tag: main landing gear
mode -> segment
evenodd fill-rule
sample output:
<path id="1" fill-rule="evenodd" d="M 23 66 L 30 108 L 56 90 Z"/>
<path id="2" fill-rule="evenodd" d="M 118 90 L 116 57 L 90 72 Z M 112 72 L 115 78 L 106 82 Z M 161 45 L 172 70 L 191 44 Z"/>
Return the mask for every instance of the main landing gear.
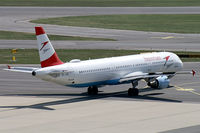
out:
<path id="1" fill-rule="evenodd" d="M 138 96 L 139 92 L 139 90 L 135 87 L 138 85 L 138 81 L 132 81 L 132 84 L 133 88 L 129 88 L 128 91 L 128 96 Z"/>
<path id="2" fill-rule="evenodd" d="M 96 86 L 91 86 L 89 87 L 88 88 L 88 95 L 97 95 L 98 93 L 98 87 Z"/>
<path id="3" fill-rule="evenodd" d="M 139 94 L 139 90 L 135 87 L 138 85 L 138 81 L 132 81 L 132 85 L 133 87 L 128 89 L 128 96 L 138 96 Z M 98 87 L 96 86 L 91 86 L 89 87 L 88 88 L 88 95 L 97 95 L 98 93 Z"/>

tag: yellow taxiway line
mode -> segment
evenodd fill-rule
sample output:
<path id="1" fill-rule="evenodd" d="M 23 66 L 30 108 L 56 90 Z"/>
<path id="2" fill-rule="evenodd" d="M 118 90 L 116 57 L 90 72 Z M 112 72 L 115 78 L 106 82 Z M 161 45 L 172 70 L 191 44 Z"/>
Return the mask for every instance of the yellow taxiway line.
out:
<path id="1" fill-rule="evenodd" d="M 175 87 L 177 91 L 187 91 L 200 96 L 200 93 L 194 91 L 194 89 L 190 88 L 186 89 L 176 85 L 173 86 Z"/>
<path id="2" fill-rule="evenodd" d="M 180 37 L 170 36 L 167 36 L 163 37 L 150 37 L 152 38 L 156 38 L 165 40 L 168 39 L 174 39 L 179 38 L 177 39 L 181 38 L 185 38 L 184 37 Z"/>

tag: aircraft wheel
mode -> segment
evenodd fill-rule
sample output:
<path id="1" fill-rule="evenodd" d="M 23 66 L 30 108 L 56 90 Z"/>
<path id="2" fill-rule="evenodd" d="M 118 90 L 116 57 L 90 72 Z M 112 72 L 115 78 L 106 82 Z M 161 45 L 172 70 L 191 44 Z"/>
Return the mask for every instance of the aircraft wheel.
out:
<path id="1" fill-rule="evenodd" d="M 129 88 L 128 92 L 128 96 L 138 96 L 139 92 L 140 91 L 136 88 Z"/>
<path id="2" fill-rule="evenodd" d="M 89 88 L 88 86 L 88 95 L 97 95 L 98 93 L 98 87 L 94 86 L 90 86 Z"/>

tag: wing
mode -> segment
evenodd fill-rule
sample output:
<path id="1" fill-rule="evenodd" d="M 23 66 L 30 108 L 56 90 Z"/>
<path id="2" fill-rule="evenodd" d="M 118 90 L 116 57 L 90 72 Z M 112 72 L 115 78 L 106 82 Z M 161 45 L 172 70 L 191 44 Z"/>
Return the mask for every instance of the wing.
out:
<path id="1" fill-rule="evenodd" d="M 163 75 L 167 76 L 168 78 L 172 78 L 174 75 L 179 74 L 192 74 L 193 76 L 195 75 L 195 71 L 193 70 L 191 71 L 182 71 L 175 73 L 176 72 L 165 73 L 161 72 L 151 73 L 144 73 L 140 71 L 139 72 L 135 72 L 128 74 L 123 77 L 121 77 L 119 81 L 120 83 L 130 81 L 145 79 L 152 78 L 156 78 Z"/>
<path id="2" fill-rule="evenodd" d="M 182 71 L 175 73 L 178 74 L 192 74 L 194 77 L 196 73 L 194 70 L 190 70 L 192 71 Z"/>
<path id="3" fill-rule="evenodd" d="M 154 74 L 149 73 L 145 73 L 138 71 L 140 72 L 135 72 L 128 74 L 121 78 L 120 78 L 119 82 L 121 82 L 119 83 L 128 81 L 139 80 L 149 78 L 155 78 L 161 76 L 161 72 L 160 74 L 152 73 Z"/>
<path id="4" fill-rule="evenodd" d="M 31 73 L 35 70 L 39 69 L 40 68 L 26 67 L 12 67 L 8 65 L 8 68 L 7 69 L 3 69 L 9 71 L 22 72 L 27 73 Z"/>

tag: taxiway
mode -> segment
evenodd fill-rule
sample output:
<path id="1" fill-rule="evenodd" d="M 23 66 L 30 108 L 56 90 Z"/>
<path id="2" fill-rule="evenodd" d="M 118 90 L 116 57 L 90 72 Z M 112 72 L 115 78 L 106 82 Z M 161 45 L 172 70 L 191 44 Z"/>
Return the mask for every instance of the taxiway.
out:
<path id="1" fill-rule="evenodd" d="M 178 40 L 166 40 L 158 39 L 158 41 L 153 40 L 149 39 L 150 40 L 136 41 L 89 41 L 51 41 L 55 49 L 114 49 L 119 50 L 117 49 L 132 50 L 153 50 L 172 51 L 196 51 L 196 52 L 200 51 L 199 42 L 193 41 L 195 42 L 183 42 L 177 39 Z M 1 40 L 0 43 L 0 49 L 5 49 L 10 48 L 10 49 L 14 48 L 21 49 L 26 49 L 37 48 L 37 44 L 36 40 Z"/>
<path id="2" fill-rule="evenodd" d="M 97 96 L 88 96 L 86 92 L 87 88 L 70 88 L 39 80 L 28 74 L 13 72 L 9 72 L 0 70 L 0 110 L 1 114 L 0 118 L 0 132 L 34 132 L 38 131 L 43 132 L 100 132 L 104 131 L 111 132 L 120 132 L 125 131 L 130 133 L 134 131 L 139 132 L 165 132 L 169 133 L 175 131 L 189 132 L 200 130 L 200 126 L 198 124 L 200 121 L 199 117 L 200 109 L 200 92 L 199 88 L 200 84 L 200 75 L 198 70 L 195 77 L 191 75 L 176 75 L 171 81 L 171 88 L 160 90 L 153 90 L 145 86 L 144 82 L 140 82 L 139 86 L 140 90 L 140 96 L 136 97 L 128 97 L 127 90 L 131 85 L 107 86 L 100 89 L 100 94 Z M 184 70 L 190 70 L 192 69 L 199 70 L 199 67 L 200 63 L 184 63 Z M 1 65 L 1 69 L 5 67 L 5 65 Z"/>
<path id="3" fill-rule="evenodd" d="M 110 38 L 118 40 L 120 42 L 90 42 L 89 45 L 95 45 L 91 47 L 95 47 L 98 45 L 107 45 L 114 48 L 118 47 L 124 49 L 142 48 L 149 49 L 160 49 L 160 47 L 168 47 L 174 45 L 177 50 L 195 50 L 199 49 L 198 45 L 200 41 L 199 34 L 179 34 L 171 33 L 149 32 L 138 31 L 122 30 L 108 29 L 96 28 L 80 27 L 66 26 L 62 26 L 42 24 L 34 24 L 29 22 L 29 20 L 41 18 L 55 17 L 68 16 L 93 15 L 106 14 L 200 14 L 200 7 L 127 7 L 124 8 L 120 7 L 83 7 L 85 8 L 79 7 L 0 7 L 0 30 L 12 31 L 25 32 L 29 32 L 34 33 L 34 27 L 39 25 L 44 27 L 48 34 L 64 35 L 73 36 L 93 37 L 106 38 Z M 58 42 L 67 45 L 72 45 L 71 48 L 82 48 L 81 46 L 85 47 L 84 45 L 89 42 L 80 42 L 66 41 L 64 42 Z M 13 42 L 5 40 L 0 42 L 0 48 L 10 48 Z M 27 46 L 30 44 L 32 45 L 32 41 L 28 42 L 26 47 L 34 47 L 32 46 Z M 16 40 L 16 47 L 19 47 L 20 42 Z M 22 40 L 22 46 L 24 43 Z M 118 46 L 122 44 L 124 46 Z"/>
<path id="4" fill-rule="evenodd" d="M 78 89 L 70 88 L 39 80 L 28 74 L 3 71 L 6 65 L 0 65 L 0 132 L 8 133 L 15 132 L 25 133 L 38 132 L 68 132 L 81 133 L 86 132 L 88 133 L 113 132 L 119 133 L 124 132 L 146 132 L 153 133 L 158 132 L 173 133 L 171 132 L 192 133 L 200 130 L 200 120 L 199 116 L 200 110 L 200 92 L 199 88 L 200 84 L 200 75 L 199 71 L 200 63 L 184 63 L 184 70 L 189 70 L 193 69 L 197 71 L 197 75 L 193 77 L 190 75 L 176 75 L 171 81 L 171 87 L 163 90 L 153 90 L 149 88 L 142 82 L 139 83 L 140 96 L 136 97 L 127 97 L 127 90 L 131 85 L 108 86 L 101 88 L 99 96 L 88 96 L 86 92 L 86 88 Z M 199 45 L 200 39 L 199 34 L 181 34 L 119 30 L 95 28 L 47 25 L 42 25 L 49 34 L 79 36 L 100 37 L 117 39 L 118 41 L 103 42 L 57 41 L 52 41 L 53 45 L 57 48 L 116 49 L 152 49 L 194 51 L 200 51 Z M 50 17 L 108 14 L 200 14 L 200 7 L 151 7 L 147 8 L 143 7 L 124 8 L 114 7 L 110 8 L 70 7 L 62 8 L 54 7 L 0 7 L 0 30 L 24 32 L 29 32 L 34 33 L 34 27 L 39 24 L 29 23 L 29 20 Z M 0 43 L 0 48 L 36 48 L 36 41 L 8 40 L 2 40 Z"/>

